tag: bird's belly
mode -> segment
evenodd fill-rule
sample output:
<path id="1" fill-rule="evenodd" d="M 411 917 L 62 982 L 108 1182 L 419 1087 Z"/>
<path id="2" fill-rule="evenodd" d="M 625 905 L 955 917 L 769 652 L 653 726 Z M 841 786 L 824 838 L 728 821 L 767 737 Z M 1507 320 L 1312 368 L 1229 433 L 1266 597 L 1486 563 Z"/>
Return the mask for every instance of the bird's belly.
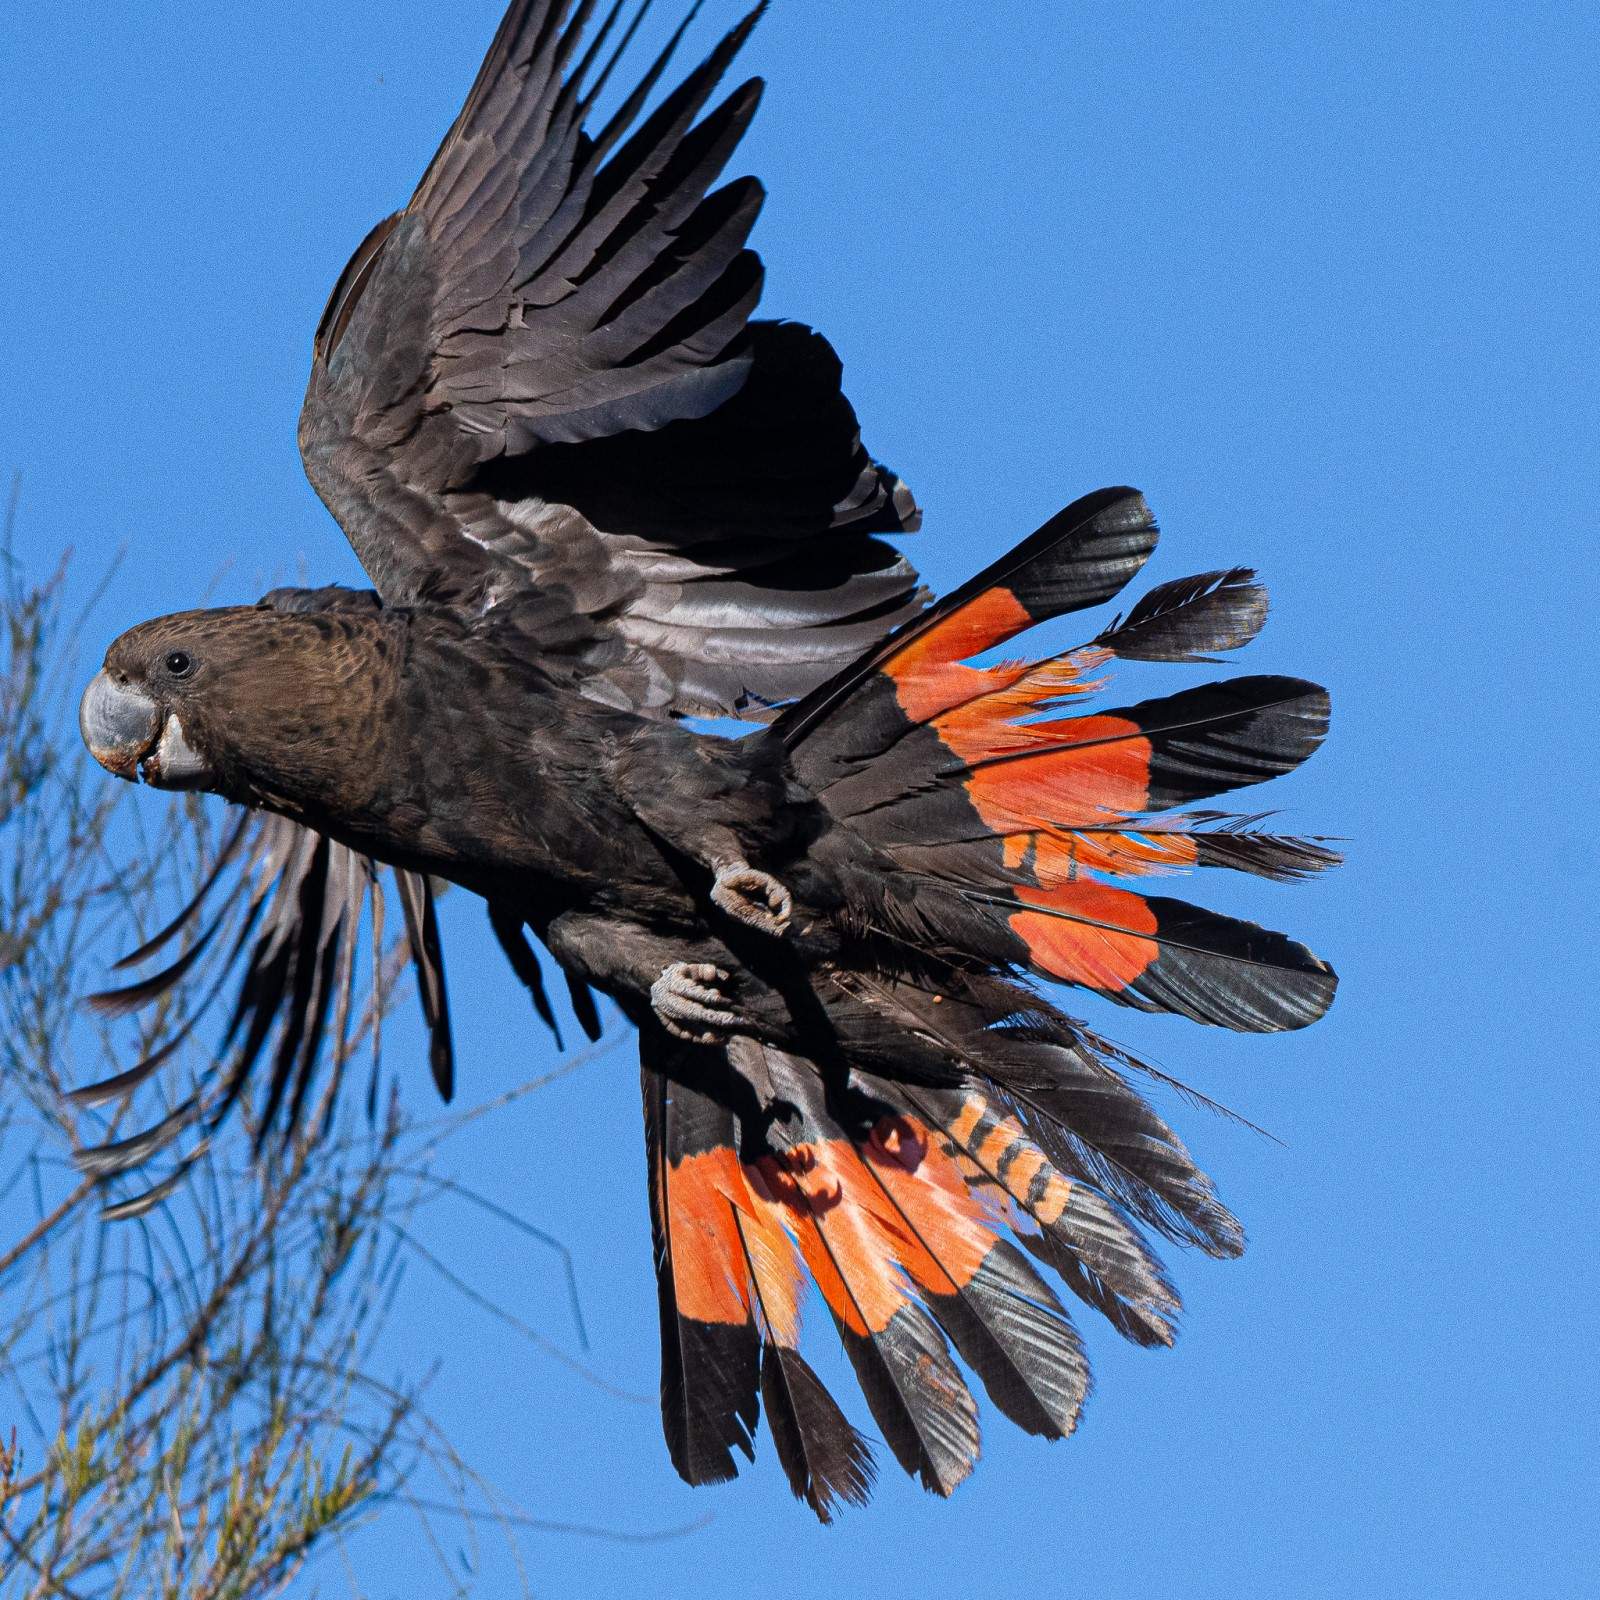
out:
<path id="1" fill-rule="evenodd" d="M 594 796 L 573 797 L 546 786 L 535 797 L 486 795 L 465 784 L 452 796 L 410 799 L 361 824 L 335 823 L 323 829 L 357 850 L 389 864 L 443 878 L 486 898 L 526 907 L 541 920 L 571 910 L 615 911 L 662 926 L 691 926 L 699 920 L 695 900 L 650 834 L 623 808 L 594 804 Z"/>

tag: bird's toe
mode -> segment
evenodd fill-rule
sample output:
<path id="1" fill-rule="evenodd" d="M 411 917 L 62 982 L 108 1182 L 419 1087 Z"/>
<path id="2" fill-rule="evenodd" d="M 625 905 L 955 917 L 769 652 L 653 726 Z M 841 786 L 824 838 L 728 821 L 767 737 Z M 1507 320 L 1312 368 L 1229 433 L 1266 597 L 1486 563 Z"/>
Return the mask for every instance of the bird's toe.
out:
<path id="1" fill-rule="evenodd" d="M 691 1043 L 712 1044 L 741 1027 L 745 1021 L 728 1003 L 728 997 L 720 985 L 728 981 L 728 972 L 709 964 L 678 962 L 667 966 L 651 988 L 651 1004 L 657 1018 L 671 1035 Z"/>
<path id="2" fill-rule="evenodd" d="M 750 926 L 775 937 L 781 936 L 788 928 L 792 915 L 792 896 L 785 886 L 772 875 L 741 862 L 724 868 L 717 873 L 711 894 L 712 902 L 725 912 Z"/>

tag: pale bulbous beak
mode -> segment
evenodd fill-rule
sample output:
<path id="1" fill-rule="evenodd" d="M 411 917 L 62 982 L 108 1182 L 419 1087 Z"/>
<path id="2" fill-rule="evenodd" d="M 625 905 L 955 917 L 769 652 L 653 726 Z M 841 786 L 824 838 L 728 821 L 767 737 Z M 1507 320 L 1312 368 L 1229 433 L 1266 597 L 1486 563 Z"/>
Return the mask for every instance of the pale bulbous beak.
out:
<path id="1" fill-rule="evenodd" d="M 80 731 L 94 759 L 116 776 L 135 782 L 141 777 L 154 786 L 171 789 L 202 788 L 209 774 L 208 764 L 189 746 L 176 712 L 163 716 L 156 702 L 138 688 L 116 681 L 103 669 L 89 683 L 80 705 Z"/>
<path id="2" fill-rule="evenodd" d="M 111 773 L 128 781 L 138 781 L 138 764 L 156 745 L 161 733 L 161 713 L 154 701 L 140 690 L 117 682 L 102 668 L 89 683 L 80 704 L 79 719 L 81 735 L 94 759 Z"/>

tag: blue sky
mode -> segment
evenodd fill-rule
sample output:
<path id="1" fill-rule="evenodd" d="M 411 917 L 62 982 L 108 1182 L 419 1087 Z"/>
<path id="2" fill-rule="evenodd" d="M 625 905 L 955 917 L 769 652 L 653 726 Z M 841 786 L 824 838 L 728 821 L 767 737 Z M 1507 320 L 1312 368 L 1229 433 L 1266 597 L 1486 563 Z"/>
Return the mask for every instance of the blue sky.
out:
<path id="1" fill-rule="evenodd" d="M 468 1457 L 536 1516 L 642 1532 L 712 1518 L 687 1537 L 648 1547 L 534 1532 L 523 1551 L 536 1593 L 729 1597 L 807 1587 L 833 1596 L 1044 1595 L 1550 1596 L 1594 1582 L 1594 1085 L 1593 864 L 1597 474 L 1597 14 L 1585 4 L 940 5 L 779 0 L 746 56 L 772 87 L 739 166 L 766 178 L 767 311 L 815 322 L 837 343 L 870 444 L 913 483 L 929 514 L 915 552 L 934 585 L 947 588 L 1077 494 L 1111 481 L 1144 487 L 1166 531 L 1153 579 L 1248 561 L 1269 579 L 1276 611 L 1245 668 L 1319 676 L 1335 696 L 1330 744 L 1270 797 L 1299 829 L 1348 837 L 1351 865 L 1317 886 L 1206 885 L 1212 903 L 1293 930 L 1339 966 L 1345 985 L 1331 1017 L 1304 1035 L 1253 1040 L 1084 1004 L 1092 1019 L 1274 1132 L 1279 1144 L 1181 1107 L 1173 1112 L 1252 1235 L 1242 1262 L 1176 1261 L 1188 1322 L 1174 1353 L 1143 1354 L 1088 1326 L 1099 1388 L 1077 1439 L 1048 1447 L 991 1424 L 976 1478 L 944 1505 L 886 1471 L 873 1508 L 822 1531 L 790 1499 L 768 1451 L 736 1486 L 690 1492 L 670 1472 L 653 1404 L 603 1393 L 414 1273 L 385 1356 L 400 1371 L 443 1362 L 431 1401 Z M 270 7 L 11 8 L 0 28 L 1 259 L 7 404 L 0 412 L 0 468 L 23 472 L 22 553 L 41 567 L 71 544 L 89 569 L 129 551 L 100 614 L 107 635 L 139 617 L 299 579 L 360 581 L 356 563 L 300 476 L 293 435 L 312 327 L 337 269 L 371 223 L 403 201 L 470 82 L 500 0 L 281 0 Z M 577 1263 L 596 1374 L 639 1397 L 654 1391 L 657 1353 L 636 1077 L 627 1038 L 609 1055 L 485 1123 L 451 1150 L 456 1169 L 567 1242 Z M 444 907 L 467 1097 L 487 1097 L 553 1061 L 464 895 Z M 542 1252 L 443 1208 L 427 1222 L 432 1246 L 571 1349 L 560 1277 Z M 446 1592 L 404 1511 L 349 1544 L 373 1600 Z M 392 1060 L 419 1115 L 431 1094 L 413 1033 L 397 1033 Z M 514 1593 L 508 1557 L 486 1538 L 481 1594 Z M 708 0 L 701 41 L 735 14 L 731 0 Z"/>

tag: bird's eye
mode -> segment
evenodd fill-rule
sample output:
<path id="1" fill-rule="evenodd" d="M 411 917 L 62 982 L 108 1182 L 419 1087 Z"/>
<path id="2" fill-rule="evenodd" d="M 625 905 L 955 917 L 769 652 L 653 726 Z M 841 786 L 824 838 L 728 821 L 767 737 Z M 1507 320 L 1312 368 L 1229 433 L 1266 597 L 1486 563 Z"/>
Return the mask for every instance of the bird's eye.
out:
<path id="1" fill-rule="evenodd" d="M 192 657 L 184 651 L 176 650 L 168 653 L 164 658 L 163 665 L 168 675 L 174 678 L 185 678 L 191 675 L 194 670 L 195 664 Z"/>

